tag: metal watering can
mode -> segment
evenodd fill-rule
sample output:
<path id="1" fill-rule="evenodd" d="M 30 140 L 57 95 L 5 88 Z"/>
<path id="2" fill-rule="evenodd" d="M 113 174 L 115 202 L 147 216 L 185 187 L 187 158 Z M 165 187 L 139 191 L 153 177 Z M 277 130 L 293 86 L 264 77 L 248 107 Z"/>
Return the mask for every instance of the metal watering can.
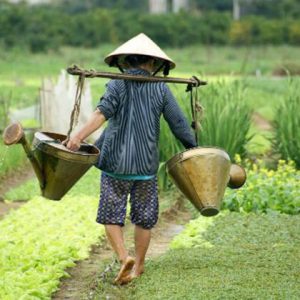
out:
<path id="1" fill-rule="evenodd" d="M 7 145 L 11 145 L 21 143 L 32 165 L 40 185 L 42 196 L 52 200 L 60 200 L 70 189 L 86 172 L 97 160 L 99 155 L 99 151 L 97 147 L 86 143 L 82 143 L 80 149 L 75 152 L 71 151 L 60 143 L 66 139 L 66 135 L 48 132 L 35 132 L 34 139 L 32 145 L 32 150 L 25 137 L 23 129 L 20 123 L 13 123 L 5 129 L 3 136 L 4 142 Z"/>
<path id="2" fill-rule="evenodd" d="M 168 173 L 178 188 L 192 203 L 200 212 L 204 216 L 213 216 L 219 213 L 221 204 L 225 191 L 226 186 L 233 188 L 239 188 L 246 182 L 246 174 L 244 169 L 238 165 L 231 163 L 229 155 L 224 150 L 216 148 L 197 147 L 177 154 L 167 161 L 166 166 Z"/>

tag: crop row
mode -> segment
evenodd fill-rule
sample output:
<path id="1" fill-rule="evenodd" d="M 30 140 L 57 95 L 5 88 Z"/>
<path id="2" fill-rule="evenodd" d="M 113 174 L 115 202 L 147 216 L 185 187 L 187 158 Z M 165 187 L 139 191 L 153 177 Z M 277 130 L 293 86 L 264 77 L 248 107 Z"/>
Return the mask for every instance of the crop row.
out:
<path id="1" fill-rule="evenodd" d="M 50 299 L 52 293 L 57 290 L 60 278 L 68 275 L 65 270 L 68 267 L 75 266 L 74 262 L 88 257 L 91 245 L 99 244 L 104 235 L 104 228 L 95 222 L 98 200 L 93 194 L 96 193 L 97 187 L 92 190 L 90 184 L 85 187 L 81 184 L 76 187 L 77 196 L 71 193 L 59 201 L 50 201 L 38 196 L 34 197 L 19 209 L 10 213 L 0 223 L 1 238 L 0 243 L 0 298 L 9 300 L 22 299 Z M 86 187 L 90 192 L 86 192 Z"/>

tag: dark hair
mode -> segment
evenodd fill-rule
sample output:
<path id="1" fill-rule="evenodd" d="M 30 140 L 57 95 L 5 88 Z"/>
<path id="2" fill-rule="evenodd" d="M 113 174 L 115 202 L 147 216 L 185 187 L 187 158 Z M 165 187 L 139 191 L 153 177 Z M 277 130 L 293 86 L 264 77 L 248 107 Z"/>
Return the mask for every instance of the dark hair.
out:
<path id="1" fill-rule="evenodd" d="M 124 61 L 130 65 L 130 66 L 134 68 L 139 66 L 148 62 L 152 59 L 154 59 L 150 56 L 142 55 L 129 55 L 125 57 Z"/>

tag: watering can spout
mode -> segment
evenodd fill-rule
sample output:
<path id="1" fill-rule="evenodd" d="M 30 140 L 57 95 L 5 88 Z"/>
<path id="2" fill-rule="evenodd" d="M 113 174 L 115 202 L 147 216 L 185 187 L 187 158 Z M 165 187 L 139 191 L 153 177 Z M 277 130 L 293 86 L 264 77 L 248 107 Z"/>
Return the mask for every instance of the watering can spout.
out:
<path id="1" fill-rule="evenodd" d="M 71 188 L 86 172 L 91 166 L 95 164 L 98 159 L 99 154 L 99 150 L 94 146 L 86 143 L 82 143 L 78 151 L 74 152 L 66 148 L 61 142 L 66 139 L 66 136 L 61 134 L 48 132 L 36 132 L 32 144 L 32 149 L 30 146 L 24 135 L 24 131 L 20 123 L 13 123 L 5 129 L 3 137 L 5 145 L 11 145 L 21 143 L 32 165 L 39 182 L 42 194 L 46 198 L 53 200 L 60 200 Z"/>
<path id="2" fill-rule="evenodd" d="M 9 146 L 9 145 L 20 144 L 22 145 L 25 152 L 32 165 L 32 166 L 37 177 L 42 191 L 45 185 L 45 179 L 43 174 L 41 165 L 40 164 L 34 155 L 28 142 L 26 139 L 23 128 L 19 122 L 17 122 L 8 126 L 5 130 L 3 134 L 3 139 L 5 144 Z"/>

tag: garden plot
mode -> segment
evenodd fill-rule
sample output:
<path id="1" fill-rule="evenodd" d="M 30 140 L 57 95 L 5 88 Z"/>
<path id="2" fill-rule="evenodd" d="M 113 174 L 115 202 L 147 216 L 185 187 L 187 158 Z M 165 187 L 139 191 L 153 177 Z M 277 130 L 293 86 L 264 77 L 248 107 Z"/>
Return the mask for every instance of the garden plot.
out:
<path id="1" fill-rule="evenodd" d="M 0 294 L 2 299 L 35 299 L 50 299 L 52 293 L 57 290 L 60 278 L 68 275 L 65 270 L 67 267 L 74 266 L 74 262 L 88 257 L 91 246 L 100 243 L 104 235 L 104 228 L 95 222 L 99 190 L 98 181 L 99 171 L 95 173 L 87 174 L 75 191 L 75 195 L 69 194 L 60 201 L 50 201 L 38 196 L 34 197 L 16 211 L 11 211 L 0 223 L 1 238 L 0 245 L 0 261 L 5 263 L 0 265 L 1 280 L 0 285 Z"/>
<path id="2" fill-rule="evenodd" d="M 300 254 L 299 250 L 300 244 L 300 217 L 277 214 L 255 214 L 223 213 L 207 222 L 202 216 L 188 224 L 185 230 L 175 238 L 171 245 L 172 249 L 167 254 L 148 262 L 146 267 L 147 271 L 143 276 L 119 291 L 120 299 L 214 299 L 299 299 L 300 295 L 299 288 L 300 279 L 299 270 Z M 94 299 L 102 299 L 106 292 L 113 294 L 112 289 L 105 291 L 99 285 L 98 294 Z"/>
<path id="3" fill-rule="evenodd" d="M 99 269 L 88 269 L 85 278 L 75 276 L 70 280 L 72 288 L 65 288 L 57 294 L 65 297 L 78 293 L 75 280 L 80 280 L 80 295 L 93 295 L 94 299 L 103 299 L 104 295 L 118 296 L 122 295 L 123 299 L 167 299 L 194 298 L 198 295 L 212 299 L 217 299 L 219 295 L 233 297 L 240 294 L 242 298 L 253 297 L 257 291 L 258 297 L 264 299 L 264 292 L 271 297 L 295 299 L 299 296 L 296 288 L 299 278 L 297 274 L 300 239 L 299 216 L 298 212 L 300 197 L 297 185 L 300 176 L 293 164 L 281 161 L 277 171 L 267 169 L 262 165 L 247 165 L 248 180 L 242 190 L 228 192 L 224 200 L 224 208 L 239 212 L 233 213 L 225 212 L 215 218 L 200 217 L 187 225 L 185 231 L 177 236 L 171 244 L 172 251 L 163 254 L 167 247 L 167 242 L 159 257 L 148 259 L 146 274 L 125 288 L 117 288 L 111 284 L 117 270 L 117 264 L 103 276 L 103 272 L 113 260 L 107 256 L 102 262 L 101 247 L 97 249 L 99 255 L 90 254 L 91 258 L 87 261 L 95 266 L 99 263 Z M 65 273 L 64 269 L 73 265 L 73 247 L 87 250 L 90 246 L 82 246 L 76 243 L 82 240 L 79 236 L 84 235 L 90 245 L 99 241 L 94 230 L 99 227 L 94 221 L 98 191 L 95 187 L 98 185 L 98 171 L 93 169 L 69 192 L 68 197 L 57 203 L 36 197 L 18 211 L 8 215 L 0 224 L 2 232 L 8 232 L 6 228 L 10 228 L 16 233 L 7 235 L 11 239 L 6 239 L 2 245 L 3 250 L 6 241 L 10 248 L 3 255 L 10 253 L 12 259 L 24 247 L 22 259 L 38 260 L 40 264 L 28 265 L 18 258 L 11 267 L 15 271 L 7 273 L 6 276 L 25 276 L 23 271 L 38 275 L 42 272 L 44 280 L 42 292 L 25 284 L 22 291 L 19 286 L 7 286 L 12 289 L 16 287 L 19 292 L 33 293 L 39 295 L 49 295 L 58 288 L 59 280 Z M 39 251 L 31 252 L 31 245 L 35 244 L 35 249 L 40 249 L 39 242 L 44 245 L 44 250 L 49 247 L 57 252 L 66 251 L 63 256 L 66 261 L 59 263 L 61 269 L 56 271 L 46 266 L 52 263 L 52 251 L 49 261 Z M 162 203 L 163 210 L 172 206 L 177 198 L 170 192 Z M 80 234 L 76 237 L 75 232 L 69 235 L 72 227 L 80 225 L 84 231 L 89 233 L 91 237 L 79 230 Z M 45 236 L 44 231 L 49 237 L 51 245 L 47 246 L 47 239 L 36 242 L 39 236 Z M 153 247 L 159 246 L 164 239 L 162 235 L 158 235 Z M 74 269 L 73 275 L 81 273 L 82 263 Z M 31 232 L 23 247 L 20 237 L 26 235 Z M 174 225 L 179 222 L 178 215 L 172 221 Z M 192 208 L 192 214 L 198 218 L 199 214 Z M 168 231 L 164 223 L 160 232 Z M 53 247 L 52 233 L 57 241 Z M 85 228 L 86 216 L 90 225 Z M 64 232 L 61 243 L 59 232 Z M 281 213 L 298 214 L 294 216 Z M 56 279 L 51 278 L 55 272 Z M 84 258 L 89 254 L 86 250 Z M 92 193 L 92 197 L 85 196 Z"/>

